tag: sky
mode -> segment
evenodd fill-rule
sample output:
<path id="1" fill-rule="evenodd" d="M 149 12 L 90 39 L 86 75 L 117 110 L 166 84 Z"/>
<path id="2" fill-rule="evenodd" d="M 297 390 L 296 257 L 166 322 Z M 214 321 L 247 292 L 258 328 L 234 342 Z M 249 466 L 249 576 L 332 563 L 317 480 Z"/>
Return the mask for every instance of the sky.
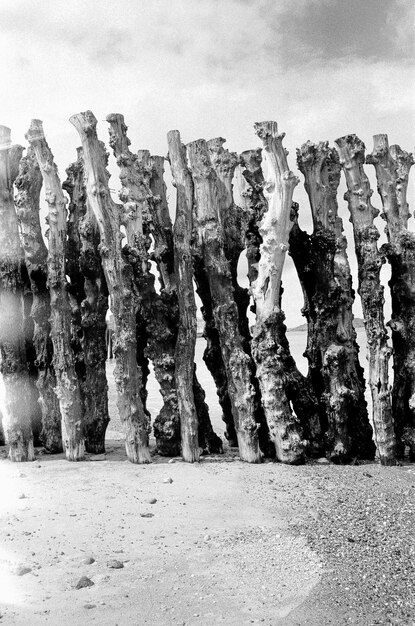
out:
<path id="1" fill-rule="evenodd" d="M 79 141 L 77 133 L 68 120 L 72 114 L 91 109 L 99 121 L 98 135 L 107 142 L 108 126 L 104 119 L 108 113 L 124 113 L 133 150 L 147 148 L 154 154 L 167 154 L 166 133 L 178 128 L 185 143 L 198 138 L 226 137 L 229 150 L 240 151 L 261 145 L 253 130 L 254 121 L 276 120 L 284 133 L 290 167 L 296 172 L 295 148 L 307 141 L 333 140 L 348 133 L 356 133 L 372 151 L 372 135 L 387 132 L 390 141 L 411 152 L 414 148 L 415 69 L 414 64 L 415 3 L 411 0 L 140 0 L 0 0 L 0 78 L 3 90 L 0 106 L 0 123 L 12 129 L 12 141 L 26 145 L 24 137 L 32 118 L 43 119 L 45 132 L 61 174 L 74 158 Z M 301 323 L 301 295 L 292 265 L 288 259 L 283 277 L 286 287 L 284 302 L 289 327 Z M 300 176 L 294 197 L 300 204 L 300 220 L 308 226 L 310 213 Z M 342 188 L 338 198 L 346 229 L 348 216 Z M 413 172 L 409 199 L 415 209 Z M 352 241 L 349 237 L 350 260 L 355 273 Z M 110 185 L 118 187 L 115 168 Z M 374 190 L 376 183 L 368 166 Z M 381 206 L 375 194 L 374 205 Z"/>

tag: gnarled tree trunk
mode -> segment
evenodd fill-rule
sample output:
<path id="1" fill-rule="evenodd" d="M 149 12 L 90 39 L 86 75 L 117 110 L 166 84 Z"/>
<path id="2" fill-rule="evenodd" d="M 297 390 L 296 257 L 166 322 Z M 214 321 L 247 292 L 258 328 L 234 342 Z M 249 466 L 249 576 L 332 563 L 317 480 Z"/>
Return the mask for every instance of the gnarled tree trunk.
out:
<path id="1" fill-rule="evenodd" d="M 257 431 L 258 427 L 255 421 L 255 391 L 252 383 L 253 375 L 252 361 L 243 348 L 243 339 L 239 331 L 238 311 L 234 301 L 232 281 L 228 263 L 223 250 L 224 234 L 219 215 L 217 176 L 211 164 L 207 144 L 203 139 L 188 144 L 188 152 L 194 183 L 196 206 L 196 222 L 203 260 L 213 305 L 213 318 L 219 335 L 220 345 L 228 383 L 228 390 L 232 405 L 232 411 L 241 459 L 250 462 L 261 462 Z"/>
<path id="2" fill-rule="evenodd" d="M 10 129 L 0 125 L 0 299 L 0 370 L 3 386 L 2 422 L 6 441 L 9 448 L 9 458 L 13 461 L 30 461 L 35 459 L 30 413 L 31 391 L 27 367 L 23 310 L 24 284 L 22 273 L 23 255 L 19 237 L 13 194 L 13 183 L 18 173 L 18 168 L 23 149 L 21 146 L 10 146 Z"/>
<path id="3" fill-rule="evenodd" d="M 281 276 L 288 244 L 289 233 L 292 226 L 291 215 L 292 193 L 299 180 L 288 168 L 286 153 L 282 145 L 283 135 L 278 134 L 277 124 L 273 122 L 255 123 L 255 131 L 264 143 L 262 166 L 264 174 L 264 196 L 268 205 L 260 225 L 259 231 L 262 239 L 257 277 L 252 286 L 252 293 L 255 301 L 256 315 L 252 341 L 252 352 L 256 365 L 262 396 L 262 401 L 271 439 L 275 445 L 277 459 L 285 463 L 299 463 L 303 461 L 306 442 L 303 438 L 303 432 L 300 421 L 293 411 L 287 392 L 289 349 L 285 334 L 284 315 L 280 307 L 281 289 Z"/>
<path id="4" fill-rule="evenodd" d="M 26 155 L 21 161 L 19 167 L 19 174 L 15 182 L 18 192 L 15 199 L 16 210 L 19 223 L 21 239 L 25 256 L 26 266 L 33 296 L 31 313 L 34 323 L 33 341 L 36 353 L 36 363 L 38 370 L 37 386 L 42 416 L 42 428 L 40 436 L 41 443 L 49 453 L 57 453 L 62 451 L 61 417 L 58 399 L 55 392 L 56 380 L 53 364 L 53 347 L 50 332 L 50 298 L 48 286 L 47 263 L 48 252 L 42 236 L 39 213 L 39 200 L 42 183 L 42 177 L 33 147 L 30 146 Z"/>
<path id="5" fill-rule="evenodd" d="M 387 135 L 375 135 L 374 140 L 374 148 L 372 154 L 367 156 L 366 162 L 374 165 L 376 172 L 378 190 L 382 200 L 383 216 L 386 220 L 387 228 L 388 244 L 382 247 L 382 251 L 386 256 L 391 266 L 391 278 L 390 283 L 392 302 L 392 319 L 389 324 L 392 330 L 394 381 L 392 392 L 392 406 L 399 457 L 403 456 L 405 443 L 409 446 L 412 460 L 415 460 L 415 233 L 408 231 L 408 220 L 410 216 L 406 196 L 410 169 L 414 162 L 413 155 L 406 152 L 396 145 L 389 147 Z"/>
<path id="6" fill-rule="evenodd" d="M 34 150 L 42 175 L 45 187 L 46 199 L 49 208 L 48 221 L 49 228 L 48 235 L 49 248 L 48 255 L 48 282 L 50 295 L 51 317 L 51 333 L 53 345 L 53 362 L 57 383 L 56 388 L 62 420 L 62 439 L 67 459 L 71 461 L 79 461 L 84 459 L 85 446 L 81 397 L 79 385 L 75 370 L 74 356 L 71 345 L 71 313 L 67 291 L 66 266 L 66 236 L 67 230 L 66 219 L 67 215 L 65 199 L 51 151 L 45 139 L 41 120 L 32 120 L 28 133 L 27 138 Z"/>
<path id="7" fill-rule="evenodd" d="M 193 366 L 197 331 L 195 298 L 193 288 L 193 274 L 191 248 L 190 249 L 193 224 L 192 216 L 193 210 L 193 182 L 186 163 L 186 153 L 178 131 L 169 131 L 168 136 L 169 159 L 177 192 L 176 215 L 173 234 L 175 268 L 177 280 L 177 292 L 179 312 L 179 322 L 177 340 L 175 351 L 175 377 L 180 420 L 182 456 L 185 461 L 193 462 L 199 460 L 198 421 L 193 390 Z"/>
<path id="8" fill-rule="evenodd" d="M 368 179 L 364 171 L 365 147 L 362 141 L 355 135 L 349 135 L 336 140 L 341 164 L 345 175 L 348 190 L 345 195 L 348 204 L 354 231 L 355 248 L 358 264 L 358 292 L 361 298 L 368 344 L 369 382 L 373 402 L 372 419 L 374 436 L 380 459 L 383 464 L 394 464 L 396 457 L 396 441 L 392 414 L 390 389 L 388 375 L 388 363 L 391 353 L 384 321 L 384 290 L 380 280 L 380 271 L 384 261 L 383 255 L 379 252 L 377 244 L 379 233 L 373 221 L 378 212 L 369 201 L 372 193 Z"/>
<path id="9" fill-rule="evenodd" d="M 355 457 L 371 458 L 374 453 L 374 448 L 364 395 L 364 382 L 363 371 L 359 363 L 352 308 L 354 297 L 351 274 L 346 252 L 347 243 L 343 233 L 342 221 L 338 216 L 337 193 L 341 169 L 337 153 L 334 149 L 329 149 L 327 141 L 316 144 L 307 141 L 297 152 L 298 167 L 305 177 L 305 188 L 309 197 L 314 229 L 311 236 L 301 230 L 296 219 L 290 234 L 290 249 L 302 286 L 305 298 L 304 313 L 308 322 L 308 335 L 306 355 L 309 362 L 309 375 L 316 393 L 323 406 L 327 451 L 332 460 L 345 460 Z"/>
<path id="10" fill-rule="evenodd" d="M 68 192 L 70 198 L 69 211 L 67 269 L 71 282 L 69 289 L 72 301 L 73 343 L 78 344 L 77 357 L 77 370 L 83 402 L 85 443 L 87 452 L 98 454 L 105 452 L 105 434 L 109 422 L 108 405 L 108 387 L 106 375 L 106 316 L 108 308 L 108 292 L 99 254 L 99 246 L 100 240 L 97 222 L 87 202 L 84 179 L 84 168 L 82 148 L 78 148 L 78 159 L 66 170 L 67 178 L 62 187 Z"/>
<path id="11" fill-rule="evenodd" d="M 114 347 L 116 366 L 114 374 L 117 388 L 119 414 L 125 430 L 127 456 L 133 463 L 147 463 L 151 461 L 148 444 L 149 424 L 140 393 L 141 389 L 141 370 L 137 365 L 136 313 L 138 306 L 138 300 L 133 279 L 133 271 L 128 259 L 130 252 L 127 246 L 123 247 L 121 229 L 122 219 L 121 208 L 113 202 L 108 187 L 108 174 L 106 168 L 106 155 L 104 146 L 99 142 L 96 132 L 97 121 L 92 112 L 88 111 L 72 116 L 70 120 L 80 135 L 84 153 L 85 180 L 88 201 L 98 223 L 101 238 L 100 251 L 102 262 L 111 299 L 111 309 L 114 315 L 115 336 Z M 137 256 L 134 248 L 130 254 Z"/>

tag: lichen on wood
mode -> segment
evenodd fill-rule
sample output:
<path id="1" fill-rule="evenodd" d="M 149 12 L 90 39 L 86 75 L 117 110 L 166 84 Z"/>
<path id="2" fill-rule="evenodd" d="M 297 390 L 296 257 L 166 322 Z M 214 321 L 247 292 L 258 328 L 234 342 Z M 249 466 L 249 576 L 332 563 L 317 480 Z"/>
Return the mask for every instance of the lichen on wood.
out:
<path id="1" fill-rule="evenodd" d="M 58 399 L 55 392 L 56 380 L 53 364 L 53 347 L 50 332 L 50 297 L 47 282 L 48 277 L 47 262 L 48 252 L 42 234 L 39 212 L 40 211 L 39 200 L 43 180 L 33 147 L 29 146 L 26 156 L 22 158 L 19 167 L 19 174 L 15 182 L 17 193 L 15 199 L 16 214 L 18 218 L 20 234 L 33 299 L 30 313 L 34 323 L 33 341 L 36 354 L 36 362 L 38 373 L 36 385 L 39 393 L 39 400 L 42 416 L 42 429 L 40 435 L 41 443 L 49 453 L 57 453 L 62 451 L 61 417 Z"/>
<path id="2" fill-rule="evenodd" d="M 381 463 L 387 465 L 396 464 L 396 437 L 393 420 L 391 402 L 391 391 L 389 383 L 388 364 L 391 353 L 384 321 L 384 289 L 380 280 L 380 273 L 385 257 L 378 249 L 377 241 L 380 235 L 373 221 L 379 212 L 372 205 L 370 199 L 372 192 L 369 181 L 363 167 L 365 159 L 365 145 L 356 135 L 348 135 L 335 140 L 348 189 L 344 197 L 347 200 L 353 226 L 355 246 L 358 265 L 358 292 L 361 298 L 368 345 L 369 385 L 372 397 L 372 422 L 374 437 Z"/>
<path id="3" fill-rule="evenodd" d="M 31 390 L 27 367 L 23 310 L 24 284 L 22 273 L 23 253 L 20 242 L 13 195 L 13 183 L 18 174 L 18 168 L 23 150 L 22 146 L 11 145 L 10 129 L 0 125 L 0 305 L 0 371 L 3 389 L 2 412 L 2 423 L 10 460 L 18 462 L 35 460 L 34 452 L 33 435 L 30 417 Z"/>
<path id="4" fill-rule="evenodd" d="M 386 220 L 386 231 L 389 242 L 381 248 L 391 266 L 391 278 L 389 284 L 391 289 L 392 305 L 392 318 L 389 323 L 392 333 L 394 378 L 392 393 L 392 407 L 399 457 L 404 457 L 405 445 L 409 446 L 411 458 L 415 461 L 415 234 L 408 229 L 408 222 L 410 214 L 406 197 L 410 169 L 414 163 L 413 155 L 403 150 L 397 145 L 389 146 L 387 134 L 374 135 L 374 147 L 372 153 L 366 157 L 366 162 L 374 165 L 377 179 L 378 191 L 382 201 L 383 209 L 382 217 Z"/>
<path id="5" fill-rule="evenodd" d="M 116 364 L 114 373 L 117 390 L 117 402 L 120 418 L 124 428 L 126 452 L 130 461 L 134 463 L 147 463 L 151 461 L 149 449 L 149 420 L 144 408 L 140 393 L 142 384 L 141 370 L 137 365 L 136 314 L 138 306 L 138 296 L 135 289 L 132 268 L 128 258 L 128 246 L 123 246 L 121 229 L 123 209 L 112 200 L 108 186 L 107 158 L 104 146 L 99 142 L 96 131 L 97 121 L 91 110 L 71 116 L 70 120 L 77 130 L 81 139 L 83 149 L 87 198 L 98 224 L 101 239 L 100 248 L 102 263 L 111 299 L 111 309 L 114 315 L 115 336 L 114 349 Z"/>

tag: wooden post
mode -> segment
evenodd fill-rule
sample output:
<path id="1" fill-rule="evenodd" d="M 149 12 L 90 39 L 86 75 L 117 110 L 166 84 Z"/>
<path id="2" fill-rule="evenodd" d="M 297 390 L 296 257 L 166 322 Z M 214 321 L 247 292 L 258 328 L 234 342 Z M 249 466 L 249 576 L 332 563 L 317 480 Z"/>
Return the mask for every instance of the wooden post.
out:
<path id="1" fill-rule="evenodd" d="M 18 168 L 23 149 L 21 146 L 11 146 L 10 129 L 4 126 L 0 126 L 0 292 L 0 370 L 3 386 L 2 422 L 10 460 L 18 462 L 34 460 L 33 434 L 30 419 L 30 402 L 32 398 L 27 368 L 23 311 L 23 301 L 24 283 L 22 275 L 23 255 L 19 237 L 17 219 L 15 211 L 13 195 L 13 183 L 18 173 Z"/>
<path id="2" fill-rule="evenodd" d="M 256 315 L 252 341 L 252 352 L 256 365 L 262 396 L 262 401 L 271 438 L 275 445 L 277 459 L 285 463 L 301 463 L 304 459 L 304 450 L 307 442 L 303 440 L 303 433 L 299 419 L 293 412 L 287 392 L 287 370 L 285 362 L 289 353 L 288 343 L 285 337 L 284 315 L 280 306 L 281 290 L 281 276 L 288 244 L 289 233 L 292 227 L 291 212 L 293 190 L 298 183 L 298 179 L 289 169 L 282 141 L 284 134 L 279 135 L 276 122 L 264 122 L 255 124 L 256 133 L 263 141 L 263 155 L 262 165 L 264 176 L 264 195 L 267 205 L 259 230 L 262 239 L 257 277 L 252 286 L 252 293 L 255 301 Z"/>
<path id="3" fill-rule="evenodd" d="M 177 281 L 177 291 L 179 311 L 179 323 L 177 340 L 175 352 L 175 379 L 180 417 L 182 456 L 185 461 L 192 462 L 199 460 L 198 428 L 198 422 L 193 392 L 193 373 L 191 365 L 194 361 L 197 328 L 196 321 L 196 307 L 193 289 L 193 274 L 191 250 L 190 246 L 193 224 L 192 214 L 193 210 L 193 182 L 186 163 L 186 154 L 178 131 L 169 131 L 168 140 L 169 159 L 177 192 L 176 215 L 173 234 L 175 270 Z"/>
<path id="4" fill-rule="evenodd" d="M 52 154 L 44 135 L 42 123 L 40 120 L 33 120 L 26 136 L 34 150 L 42 174 L 49 211 L 48 218 L 49 229 L 48 234 L 49 249 L 48 254 L 48 282 L 50 295 L 51 317 L 51 333 L 54 353 L 53 361 L 57 384 L 56 388 L 62 420 L 62 439 L 67 459 L 71 461 L 80 461 L 84 459 L 85 447 L 81 398 L 79 385 L 75 370 L 74 356 L 71 345 L 71 313 L 67 291 L 66 266 L 66 236 L 67 230 L 66 219 L 67 215 L 66 202 Z"/>
<path id="5" fill-rule="evenodd" d="M 206 346 L 203 356 L 206 365 L 215 383 L 219 402 L 222 410 L 222 418 L 226 425 L 225 436 L 231 447 L 236 447 L 238 443 L 232 411 L 232 405 L 228 390 L 228 382 L 225 365 L 222 356 L 218 330 L 215 325 L 212 300 L 207 273 L 204 265 L 202 249 L 196 235 L 194 239 L 192 249 L 194 265 L 194 277 L 197 291 L 202 303 L 202 314 L 204 322 L 204 328 L 203 335 L 206 341 Z M 223 227 L 226 209 L 233 205 L 232 191 L 229 181 L 231 181 L 234 168 L 232 155 L 225 160 L 230 166 L 226 175 L 226 167 L 220 168 L 220 153 L 217 163 L 215 159 L 215 155 L 224 151 L 221 144 L 226 140 L 219 138 L 207 142 L 210 157 L 213 158 L 212 167 L 216 163 L 216 167 L 218 194 L 218 214 Z M 224 246 L 225 254 L 230 251 L 233 261 L 237 255 L 236 264 L 226 257 L 230 264 L 230 269 L 233 286 L 235 290 L 237 261 L 239 257 L 238 253 L 233 254 L 231 247 L 227 244 L 229 240 L 223 228 L 224 235 Z M 226 178 L 226 182 L 219 179 L 218 171 L 222 172 Z M 238 308 L 242 300 L 235 297 Z M 244 346 L 246 349 L 246 337 L 243 335 Z"/>
<path id="6" fill-rule="evenodd" d="M 131 152 L 129 148 L 130 142 L 126 133 L 127 127 L 121 114 L 111 114 L 106 117 L 110 125 L 110 143 L 120 169 L 120 179 L 122 187 L 120 194 L 124 207 L 124 222 L 130 251 L 137 250 L 133 261 L 134 276 L 140 296 L 139 316 L 147 337 L 147 345 L 144 353 L 153 363 L 155 376 L 159 384 L 163 402 L 163 407 L 153 423 L 158 452 L 163 455 L 176 455 L 180 453 L 180 427 L 175 378 L 174 350 L 176 338 L 174 329 L 169 328 L 172 305 L 177 309 L 177 300 L 173 303 L 169 297 L 165 298 L 156 292 L 154 283 L 155 277 L 150 271 L 150 262 L 149 250 L 151 243 L 150 235 L 153 229 L 150 203 L 152 196 L 150 188 L 151 166 L 148 158 L 144 159 Z M 164 272 L 164 279 L 169 279 Z"/>
<path id="7" fill-rule="evenodd" d="M 143 166 L 150 170 L 149 185 L 152 196 L 149 201 L 150 205 L 151 219 L 148 224 L 154 239 L 154 249 L 150 256 L 151 260 L 155 261 L 158 269 L 161 288 L 159 296 L 164 305 L 166 316 L 165 324 L 169 327 L 172 334 L 173 355 L 175 352 L 180 320 L 177 287 L 177 277 L 175 271 L 175 256 L 173 240 L 173 230 L 169 212 L 166 194 L 166 186 L 163 178 L 165 158 L 160 156 L 151 156 L 147 150 L 141 150 L 136 153 Z M 198 380 L 196 372 L 196 365 L 194 362 L 193 387 L 193 393 L 198 425 L 198 440 L 199 448 L 205 453 L 223 453 L 222 441 L 213 430 L 209 414 L 209 408 L 205 401 L 205 393 Z"/>
<path id="8" fill-rule="evenodd" d="M 125 430 L 127 456 L 132 463 L 147 463 L 151 462 L 148 444 L 149 423 L 140 394 L 142 382 L 141 373 L 136 360 L 136 312 L 138 307 L 137 296 L 134 287 L 132 269 L 128 259 L 128 251 L 122 247 L 122 234 L 120 228 L 122 222 L 121 208 L 113 202 L 108 187 L 108 174 L 106 168 L 106 155 L 104 146 L 98 140 L 96 129 L 97 121 L 92 112 L 89 111 L 72 116 L 70 120 L 80 134 L 84 155 L 85 181 L 88 201 L 97 221 L 101 237 L 100 252 L 111 300 L 111 309 L 114 315 L 115 334 L 114 351 L 116 360 L 115 377 L 117 387 L 119 415 Z"/>
<path id="9" fill-rule="evenodd" d="M 27 154 L 21 161 L 19 167 L 19 174 L 15 182 L 17 192 L 15 203 L 24 254 L 33 297 L 31 313 L 34 323 L 34 331 L 33 340 L 36 353 L 36 360 L 38 371 L 37 386 L 42 417 L 41 443 L 49 453 L 57 453 L 62 451 L 61 417 L 58 399 L 55 392 L 56 378 L 53 366 L 53 347 L 50 332 L 50 298 L 48 286 L 47 262 L 48 252 L 42 234 L 39 213 L 39 199 L 43 180 L 33 147 L 29 146 Z"/>
<path id="10" fill-rule="evenodd" d="M 73 333 L 79 336 L 72 341 L 78 343 L 77 370 L 82 396 L 84 415 L 84 428 L 86 451 L 95 454 L 105 453 L 105 434 L 109 422 L 108 405 L 108 387 L 106 375 L 106 316 L 108 308 L 108 291 L 102 267 L 99 249 L 100 240 L 98 226 L 94 215 L 87 202 L 84 178 L 83 148 L 78 148 L 78 159 L 66 169 L 67 177 L 62 186 L 71 199 L 69 204 L 67 270 L 71 281 L 69 290 L 72 300 L 72 313 Z"/>
<path id="11" fill-rule="evenodd" d="M 378 188 L 382 201 L 388 244 L 382 247 L 382 251 L 386 256 L 391 266 L 391 277 L 390 284 L 392 299 L 392 319 L 389 324 L 392 330 L 394 381 L 392 392 L 392 406 L 399 457 L 403 457 L 405 444 L 409 446 L 411 459 L 415 461 L 415 234 L 408 230 L 408 221 L 410 214 L 406 197 L 410 169 L 414 163 L 413 155 L 406 152 L 396 145 L 389 146 L 387 134 L 374 135 L 374 146 L 372 154 L 366 157 L 366 162 L 375 166 Z"/>
<path id="12" fill-rule="evenodd" d="M 308 333 L 306 354 L 309 362 L 309 375 L 316 393 L 324 409 L 325 436 L 328 456 L 335 461 L 349 460 L 354 457 L 372 458 L 375 452 L 364 393 L 365 382 L 362 369 L 359 363 L 352 308 L 354 299 L 351 274 L 346 251 L 347 242 L 343 234 L 342 220 L 338 216 L 337 193 L 341 169 L 337 153 L 334 149 L 330 149 L 327 141 L 316 144 L 307 141 L 297 152 L 297 164 L 305 179 L 304 185 L 310 200 L 314 229 L 311 236 L 301 230 L 296 215 L 290 235 L 290 253 L 294 260 L 303 290 L 305 301 L 304 313 L 308 323 Z"/>
<path id="13" fill-rule="evenodd" d="M 243 349 L 243 340 L 239 331 L 238 313 L 233 294 L 232 279 L 229 269 L 229 264 L 225 256 L 223 248 L 224 235 L 219 216 L 217 177 L 210 160 L 207 144 L 205 140 L 198 140 L 188 144 L 188 153 L 194 184 L 196 204 L 197 228 L 213 306 L 213 314 L 215 325 L 218 331 L 223 361 L 225 366 L 240 455 L 242 460 L 257 463 L 261 461 L 257 430 L 258 426 L 255 421 L 255 392 L 252 382 L 253 376 L 252 361 Z"/>
<path id="14" fill-rule="evenodd" d="M 373 407 L 372 412 L 372 421 L 375 440 L 381 463 L 387 465 L 396 464 L 396 442 L 391 405 L 391 398 L 388 374 L 388 363 L 391 353 L 384 321 L 384 290 L 380 280 L 380 271 L 384 261 L 383 255 L 379 252 L 377 244 L 379 233 L 374 223 L 374 219 L 379 213 L 372 205 L 370 199 L 372 191 L 363 167 L 365 156 L 365 145 L 356 135 L 347 135 L 335 141 L 346 180 L 348 190 L 345 195 L 348 204 L 354 231 L 355 248 L 358 264 L 358 292 L 361 298 L 368 344 L 369 376 L 369 386 L 371 391 Z"/>

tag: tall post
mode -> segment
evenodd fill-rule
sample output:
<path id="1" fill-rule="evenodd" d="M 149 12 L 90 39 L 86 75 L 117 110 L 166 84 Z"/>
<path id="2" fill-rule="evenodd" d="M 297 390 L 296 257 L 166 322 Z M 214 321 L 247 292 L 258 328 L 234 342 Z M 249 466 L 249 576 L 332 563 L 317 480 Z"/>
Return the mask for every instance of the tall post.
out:
<path id="1" fill-rule="evenodd" d="M 366 157 L 366 162 L 375 166 L 379 194 L 382 201 L 388 244 L 382 247 L 382 251 L 386 256 L 391 266 L 391 278 L 390 283 L 392 302 L 392 318 L 389 324 L 392 330 L 394 377 L 392 393 L 392 405 L 399 456 L 403 457 L 405 444 L 409 446 L 411 458 L 415 461 L 415 234 L 408 229 L 408 222 L 410 214 L 406 197 L 410 169 L 414 163 L 413 155 L 403 150 L 397 145 L 389 146 L 387 134 L 374 135 L 374 146 L 372 154 Z"/>
<path id="2" fill-rule="evenodd" d="M 370 199 L 372 192 L 369 181 L 363 167 L 365 159 L 365 145 L 356 135 L 347 135 L 335 141 L 338 151 L 341 165 L 346 178 L 347 190 L 344 198 L 348 203 L 354 234 L 355 247 L 358 265 L 358 292 L 361 298 L 368 345 L 369 385 L 372 397 L 372 421 L 375 440 L 382 465 L 396 464 L 396 440 L 392 412 L 388 368 L 391 351 L 388 345 L 388 338 L 384 322 L 384 289 L 380 280 L 380 273 L 385 257 L 379 252 L 377 244 L 379 233 L 374 223 L 374 218 L 380 213 L 372 205 Z"/>
<path id="3" fill-rule="evenodd" d="M 34 460 L 33 434 L 30 417 L 30 403 L 32 398 L 27 367 L 23 310 L 24 284 L 22 273 L 23 255 L 19 237 L 13 194 L 13 183 L 18 173 L 18 168 L 23 149 L 21 146 L 11 146 L 10 129 L 0 125 L 0 371 L 3 390 L 2 423 L 6 442 L 9 448 L 9 459 L 17 462 Z"/>
<path id="4" fill-rule="evenodd" d="M 306 355 L 309 363 L 309 375 L 324 412 L 326 450 L 330 458 L 335 461 L 349 460 L 354 457 L 373 458 L 374 447 L 364 394 L 365 383 L 362 368 L 359 363 L 352 308 L 354 300 L 351 274 L 346 251 L 347 242 L 343 234 L 342 220 L 338 217 L 337 190 L 339 185 L 341 169 L 337 153 L 334 149 L 330 149 L 327 142 L 314 143 L 306 142 L 297 151 L 297 164 L 305 179 L 304 185 L 308 195 L 313 219 L 313 233 L 309 235 L 300 229 L 296 215 L 290 235 L 290 252 L 296 266 L 305 298 L 304 312 L 308 323 L 308 331 Z"/>
<path id="5" fill-rule="evenodd" d="M 213 305 L 213 317 L 219 336 L 222 356 L 226 372 L 240 455 L 241 459 L 250 462 L 257 463 L 261 461 L 258 437 L 258 425 L 255 421 L 255 393 L 253 385 L 253 362 L 243 349 L 243 339 L 239 331 L 238 311 L 234 299 L 232 281 L 228 263 L 223 250 L 224 235 L 219 215 L 217 177 L 210 160 L 207 144 L 205 140 L 198 140 L 190 143 L 187 147 L 194 185 L 196 204 L 196 224 Z"/>
<path id="6" fill-rule="evenodd" d="M 263 405 L 271 439 L 275 445 L 277 459 L 285 463 L 293 464 L 303 462 L 306 442 L 303 438 L 303 430 L 299 419 L 293 412 L 287 390 L 287 362 L 290 358 L 289 347 L 285 335 L 284 315 L 281 309 L 281 277 L 287 249 L 289 234 L 292 226 L 291 211 L 293 190 L 298 183 L 297 177 L 289 170 L 285 150 L 282 145 L 283 134 L 278 134 L 277 122 L 262 122 L 255 124 L 256 133 L 263 141 L 262 166 L 264 177 L 264 195 L 267 205 L 259 229 L 262 240 L 256 279 L 252 285 L 252 294 L 255 301 L 256 321 L 254 326 L 252 342 L 252 352 L 260 385 Z"/>
<path id="7" fill-rule="evenodd" d="M 179 131 L 169 131 L 168 140 L 169 159 L 177 192 L 176 213 L 173 235 L 175 272 L 177 279 L 177 292 L 179 311 L 179 322 L 177 340 L 175 351 L 175 378 L 180 419 L 182 456 L 185 461 L 192 462 L 199 460 L 198 428 L 198 421 L 193 390 L 193 373 L 191 365 L 194 361 L 195 348 L 197 331 L 195 298 L 193 288 L 193 274 L 191 248 L 191 240 L 193 225 L 192 217 L 194 196 L 192 177 L 187 167 L 185 149 L 181 142 Z"/>
<path id="8" fill-rule="evenodd" d="M 51 312 L 51 333 L 54 353 L 53 361 L 57 384 L 56 388 L 62 420 L 62 439 L 67 459 L 71 461 L 80 461 L 84 459 L 85 446 L 81 397 L 79 385 L 75 370 L 74 356 L 71 346 L 71 312 L 67 290 L 66 267 L 66 251 L 67 217 L 66 202 L 52 154 L 44 135 L 42 121 L 33 119 L 26 137 L 33 148 L 42 174 L 48 206 L 48 241 L 49 245 L 48 256 L 48 278 Z"/>
<path id="9" fill-rule="evenodd" d="M 99 142 L 96 131 L 97 121 L 92 112 L 88 111 L 71 116 L 70 120 L 77 130 L 81 139 L 84 157 L 85 181 L 88 201 L 97 221 L 101 237 L 100 252 L 111 301 L 111 309 L 114 315 L 115 334 L 114 351 L 116 360 L 115 377 L 118 398 L 117 402 L 120 418 L 124 426 L 126 453 L 132 463 L 147 463 L 151 461 L 148 443 L 150 424 L 140 395 L 142 383 L 141 370 L 137 365 L 136 356 L 137 345 L 136 334 L 136 313 L 138 305 L 138 297 L 134 287 L 133 274 L 128 255 L 137 256 L 135 250 L 123 249 L 121 227 L 122 221 L 121 208 L 113 202 L 108 186 L 109 175 L 106 169 L 107 158 L 104 146 Z"/>
<path id="10" fill-rule="evenodd" d="M 21 161 L 19 167 L 19 174 L 15 182 L 17 192 L 15 203 L 26 266 L 30 282 L 33 299 L 30 313 L 34 323 L 33 341 L 36 353 L 36 360 L 38 371 L 37 386 L 42 416 L 42 428 L 40 436 L 42 444 L 49 453 L 57 453 L 62 451 L 61 417 L 58 399 L 55 392 L 56 380 L 53 364 L 53 348 L 50 330 L 50 318 L 51 314 L 47 264 L 48 252 L 42 233 L 39 214 L 39 200 L 43 180 L 33 147 L 29 146 L 26 156 Z"/>
<path id="11" fill-rule="evenodd" d="M 108 308 L 108 291 L 99 253 L 100 238 L 97 222 L 87 200 L 84 179 L 84 168 L 82 148 L 78 148 L 78 159 L 66 169 L 67 177 L 62 186 L 70 197 L 68 229 L 68 264 L 67 271 L 71 281 L 69 289 L 72 301 L 73 334 L 78 335 L 72 339 L 78 344 L 77 366 L 83 404 L 85 443 L 87 452 L 97 454 L 105 452 L 105 434 L 109 422 L 108 403 L 108 387 L 106 373 L 106 316 Z"/>

